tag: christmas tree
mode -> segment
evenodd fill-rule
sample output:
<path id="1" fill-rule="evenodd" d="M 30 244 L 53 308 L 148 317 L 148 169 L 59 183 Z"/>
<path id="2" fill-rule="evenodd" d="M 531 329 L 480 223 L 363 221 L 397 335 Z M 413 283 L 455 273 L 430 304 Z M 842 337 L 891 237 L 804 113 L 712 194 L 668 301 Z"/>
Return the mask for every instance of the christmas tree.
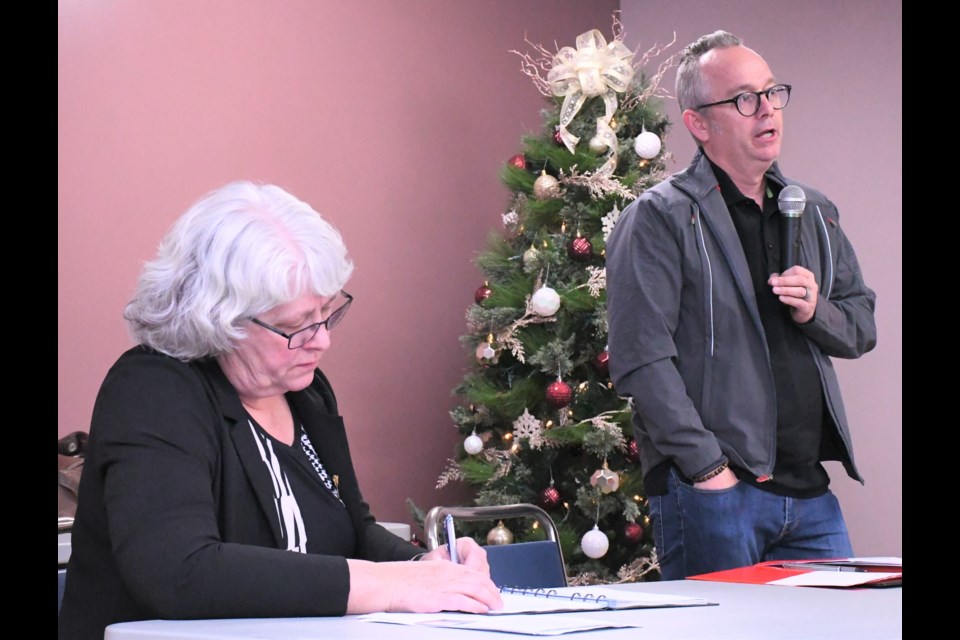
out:
<path id="1" fill-rule="evenodd" d="M 669 57 L 649 76 L 643 68 L 666 47 L 653 47 L 640 56 L 623 45 L 623 30 L 615 15 L 609 44 L 598 29 L 579 35 L 576 44 L 553 53 L 527 40 L 532 52 L 520 53 L 522 70 L 548 99 L 542 133 L 523 137 L 523 150 L 506 162 L 501 177 L 512 193 L 502 230 L 496 230 L 476 262 L 486 277 L 467 313 L 468 333 L 461 338 L 470 355 L 470 370 L 455 391 L 464 402 L 450 414 L 464 438 L 463 448 L 439 477 L 438 488 L 452 481 L 464 481 L 477 488 L 476 505 L 535 503 L 546 509 L 557 523 L 571 584 L 646 580 L 657 575 L 647 508 L 627 401 L 616 394 L 607 372 L 604 244 L 623 207 L 666 176 L 661 140 L 668 123 L 661 111 L 659 81 L 673 62 Z M 498 543 L 542 538 L 542 532 L 524 521 L 510 521 L 490 529 L 464 527 L 482 542 Z"/>

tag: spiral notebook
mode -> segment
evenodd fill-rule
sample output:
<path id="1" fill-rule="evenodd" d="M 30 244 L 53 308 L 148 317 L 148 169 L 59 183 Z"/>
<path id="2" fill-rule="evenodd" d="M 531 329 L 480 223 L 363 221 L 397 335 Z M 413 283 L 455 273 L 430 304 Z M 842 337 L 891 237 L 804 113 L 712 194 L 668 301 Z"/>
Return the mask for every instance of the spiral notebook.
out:
<path id="1" fill-rule="evenodd" d="M 537 613 L 548 613 L 646 608 L 685 607 L 690 606 L 706 606 L 718 604 L 700 598 L 613 588 L 598 586 L 591 587 L 569 587 L 550 589 L 520 589 L 505 587 L 500 590 L 504 605 L 503 609 L 490 611 L 488 615 L 503 615 Z"/>
<path id="2" fill-rule="evenodd" d="M 607 616 L 582 616 L 567 612 L 575 612 L 646 608 L 701 606 L 718 604 L 698 598 L 604 587 L 570 587 L 551 589 L 520 589 L 504 587 L 500 589 L 505 608 L 480 615 L 452 612 L 444 612 L 429 614 L 383 613 L 362 615 L 360 619 L 371 622 L 491 631 L 542 636 L 553 636 L 599 629 L 638 627 L 637 621 Z M 510 614 L 544 614 L 531 616 Z"/>

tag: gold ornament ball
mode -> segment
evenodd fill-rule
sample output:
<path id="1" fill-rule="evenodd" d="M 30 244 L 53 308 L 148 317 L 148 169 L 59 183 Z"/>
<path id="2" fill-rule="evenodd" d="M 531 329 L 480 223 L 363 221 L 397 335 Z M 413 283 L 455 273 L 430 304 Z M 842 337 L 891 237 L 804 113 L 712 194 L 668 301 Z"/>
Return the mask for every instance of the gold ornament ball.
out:
<path id="1" fill-rule="evenodd" d="M 514 540 L 514 536 L 510 530 L 500 521 L 497 526 L 490 530 L 487 535 L 486 539 L 487 545 L 500 545 L 511 544 Z"/>
<path id="2" fill-rule="evenodd" d="M 525 251 L 522 257 L 523 264 L 526 266 L 534 265 L 539 258 L 539 251 L 535 247 L 531 246 L 530 248 Z"/>
<path id="3" fill-rule="evenodd" d="M 605 152 L 608 148 L 608 144 L 599 136 L 595 136 L 589 140 L 589 149 L 595 154 L 599 155 Z"/>
<path id="4" fill-rule="evenodd" d="M 558 198 L 560 195 L 560 183 L 556 178 L 543 171 L 536 180 L 533 187 L 533 194 L 536 199 L 542 200 Z"/>
<path id="5" fill-rule="evenodd" d="M 590 480 L 591 485 L 600 489 L 602 493 L 607 494 L 616 491 L 619 486 L 619 478 L 618 474 L 608 468 L 598 469 L 591 477 Z"/>

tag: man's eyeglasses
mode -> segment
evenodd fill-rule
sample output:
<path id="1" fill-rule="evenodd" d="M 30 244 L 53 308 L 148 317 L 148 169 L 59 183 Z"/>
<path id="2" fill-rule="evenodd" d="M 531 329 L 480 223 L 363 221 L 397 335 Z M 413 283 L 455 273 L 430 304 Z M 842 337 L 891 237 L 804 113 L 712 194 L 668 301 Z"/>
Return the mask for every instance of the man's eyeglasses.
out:
<path id="1" fill-rule="evenodd" d="M 743 92 L 729 99 L 697 106 L 696 110 L 729 103 L 734 104 L 741 115 L 748 117 L 755 115 L 759 110 L 761 102 L 761 96 L 765 95 L 773 109 L 780 110 L 787 106 L 793 86 L 785 84 L 777 84 L 766 90 L 753 92 Z"/>
<path id="2" fill-rule="evenodd" d="M 275 327 L 256 318 L 249 319 L 254 323 L 287 339 L 289 349 L 295 349 L 303 347 L 314 338 L 321 328 L 325 326 L 330 331 L 341 322 L 346 314 L 353 300 L 353 296 L 344 291 L 339 292 L 346 300 L 343 304 L 334 310 L 325 320 L 315 323 L 289 334 Z"/>

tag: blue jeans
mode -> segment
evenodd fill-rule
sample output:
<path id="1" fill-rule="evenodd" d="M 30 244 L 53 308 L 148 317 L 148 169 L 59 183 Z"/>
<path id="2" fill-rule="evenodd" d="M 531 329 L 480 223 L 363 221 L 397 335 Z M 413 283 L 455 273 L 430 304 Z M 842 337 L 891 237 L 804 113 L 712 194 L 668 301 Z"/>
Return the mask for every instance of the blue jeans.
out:
<path id="1" fill-rule="evenodd" d="M 670 470 L 667 495 L 650 497 L 650 513 L 662 580 L 682 579 L 688 576 L 755 564 L 760 561 L 778 560 L 850 557 L 853 553 L 845 523 L 837 499 L 830 491 L 815 498 L 803 499 L 778 496 L 742 482 L 725 490 L 700 490 L 682 482 L 674 471 Z"/>

